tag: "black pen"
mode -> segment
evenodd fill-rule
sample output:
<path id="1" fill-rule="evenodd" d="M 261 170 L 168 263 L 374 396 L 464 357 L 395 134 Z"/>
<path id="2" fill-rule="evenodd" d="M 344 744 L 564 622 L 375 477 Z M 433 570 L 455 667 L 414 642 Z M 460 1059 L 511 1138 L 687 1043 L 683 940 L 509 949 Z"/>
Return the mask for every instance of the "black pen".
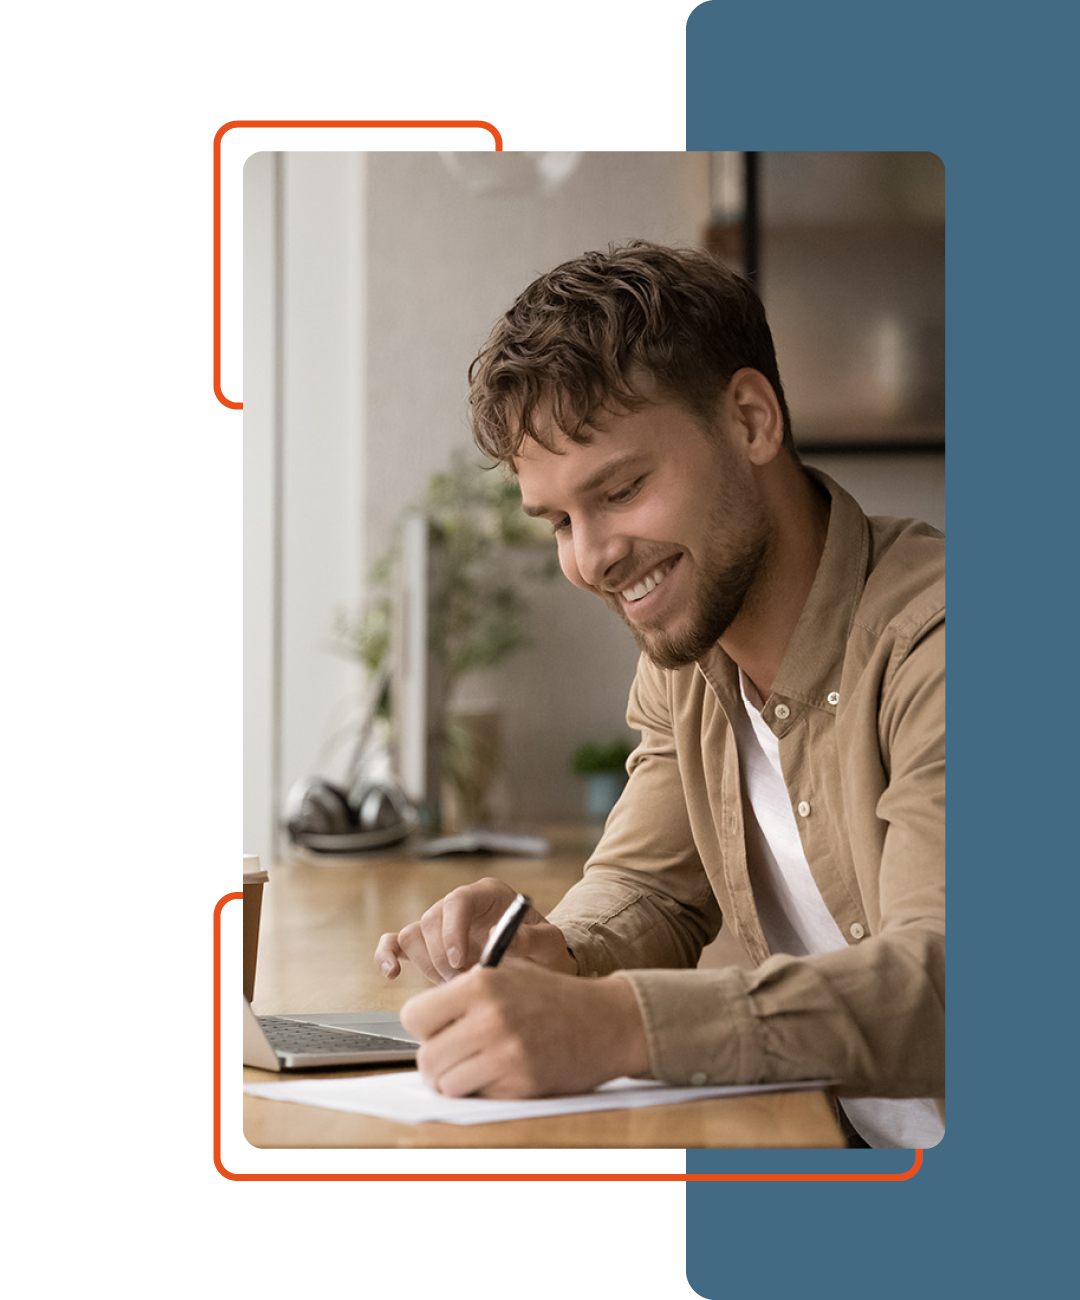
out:
<path id="1" fill-rule="evenodd" d="M 532 906 L 532 901 L 528 896 L 518 893 L 510 905 L 492 929 L 486 944 L 481 955 L 479 964 L 483 967 L 496 967 L 505 953 L 525 915 Z"/>

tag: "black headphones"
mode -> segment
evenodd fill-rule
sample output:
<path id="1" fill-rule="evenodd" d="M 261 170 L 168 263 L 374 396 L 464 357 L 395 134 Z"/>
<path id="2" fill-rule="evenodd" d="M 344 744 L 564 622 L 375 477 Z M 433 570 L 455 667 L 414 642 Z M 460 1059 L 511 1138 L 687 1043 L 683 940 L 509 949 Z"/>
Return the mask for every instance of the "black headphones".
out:
<path id="1" fill-rule="evenodd" d="M 417 826 L 416 814 L 398 787 L 391 780 L 374 780 L 361 783 L 352 798 L 339 786 L 321 777 L 303 779 L 295 785 L 289 795 L 285 818 L 286 828 L 293 841 L 315 852 L 340 854 L 361 852 L 398 843 L 407 838 Z"/>
<path id="2" fill-rule="evenodd" d="M 288 797 L 284 821 L 292 841 L 314 852 L 328 854 L 352 854 L 392 845 L 404 840 L 415 830 L 418 822 L 417 814 L 393 779 L 365 779 L 360 775 L 364 762 L 365 747 L 380 703 L 389 687 L 391 669 L 386 665 L 373 683 L 366 715 L 357 737 L 349 767 L 350 792 L 322 777 L 306 778 L 295 783 Z"/>

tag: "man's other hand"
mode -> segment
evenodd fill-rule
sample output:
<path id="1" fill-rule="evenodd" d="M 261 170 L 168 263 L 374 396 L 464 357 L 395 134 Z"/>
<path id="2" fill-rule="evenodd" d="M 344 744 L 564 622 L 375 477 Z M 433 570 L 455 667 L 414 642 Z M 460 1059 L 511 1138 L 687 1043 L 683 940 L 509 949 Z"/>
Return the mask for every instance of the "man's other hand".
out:
<path id="1" fill-rule="evenodd" d="M 442 987 L 419 994 L 406 1003 L 400 1016 L 407 1031 L 421 1042 L 416 1064 L 427 1083 L 444 1096 L 531 1097 L 587 1091 L 610 1078 L 647 1072 L 649 1063 L 643 1024 L 632 985 L 618 976 L 595 979 L 570 978 L 525 961 L 508 959 L 496 968 L 476 968 Z"/>
<path id="2" fill-rule="evenodd" d="M 402 960 L 410 960 L 434 983 L 446 982 L 477 963 L 492 928 L 516 896 L 517 891 L 501 881 L 486 878 L 451 892 L 422 915 L 419 921 L 407 925 L 398 933 L 383 934 L 377 946 L 373 960 L 387 978 L 394 979 L 400 974 Z M 568 950 L 562 933 L 534 908 L 529 909 L 508 950 L 508 954 L 554 971 L 576 974 L 576 963 Z"/>

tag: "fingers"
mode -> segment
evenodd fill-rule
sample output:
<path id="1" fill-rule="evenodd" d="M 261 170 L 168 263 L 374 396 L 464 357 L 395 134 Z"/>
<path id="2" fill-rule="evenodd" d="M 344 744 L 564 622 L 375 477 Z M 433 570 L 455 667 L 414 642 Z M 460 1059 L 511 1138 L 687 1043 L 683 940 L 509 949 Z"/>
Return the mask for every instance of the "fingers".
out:
<path id="1" fill-rule="evenodd" d="M 446 1096 L 467 1096 L 484 1092 L 496 1084 L 501 1070 L 498 1039 L 492 1044 L 493 1019 L 490 1015 L 476 1013 L 476 994 L 483 991 L 489 973 L 475 970 L 437 989 L 418 995 L 406 1003 L 401 1013 L 402 1023 L 408 1032 L 422 1042 L 415 1064 L 430 1087 Z"/>
<path id="2" fill-rule="evenodd" d="M 449 981 L 458 970 L 450 963 L 443 938 L 443 914 L 446 900 L 442 900 L 423 914 L 417 927 L 419 934 L 422 938 L 424 957 L 435 972 L 434 978 L 438 982 Z"/>
<path id="3" fill-rule="evenodd" d="M 440 948 L 445 957 L 448 977 L 474 964 L 478 959 L 491 928 L 516 896 L 516 892 L 511 886 L 492 878 L 485 878 L 472 884 L 453 891 L 441 902 L 441 914 L 438 919 Z"/>
<path id="4" fill-rule="evenodd" d="M 375 963 L 388 979 L 398 978 L 403 960 L 411 960 L 432 983 L 446 983 L 477 962 L 491 929 L 516 895 L 516 890 L 501 881 L 486 878 L 454 890 L 424 913 L 419 921 L 408 924 L 399 933 L 382 935 L 375 952 Z M 540 914 L 533 908 L 526 917 L 525 926 L 545 925 Z M 538 958 L 544 965 L 552 962 Z"/>
<path id="5" fill-rule="evenodd" d="M 405 1004 L 400 1016 L 407 1031 L 420 1041 L 416 1064 L 427 1085 L 445 1096 L 528 1097 L 544 1093 L 546 1076 L 552 1073 L 549 1057 L 562 1058 L 564 1045 L 559 1036 L 563 1018 L 549 982 L 556 976 L 510 957 L 497 969 L 474 968 L 441 987 L 418 995 Z"/>
<path id="6" fill-rule="evenodd" d="M 430 982 L 438 984 L 448 978 L 435 963 L 429 950 L 422 922 L 413 922 L 403 928 L 397 937 L 404 957 L 411 961 Z"/>
<path id="7" fill-rule="evenodd" d="M 416 1063 L 428 1085 L 449 1096 L 525 1097 L 587 1091 L 611 1077 L 649 1072 L 650 1059 L 643 1018 L 633 985 L 616 975 L 594 981 L 556 972 L 510 956 L 496 968 L 476 968 L 407 1002 L 400 1015 L 406 1028 L 421 1043 Z"/>
<path id="8" fill-rule="evenodd" d="M 419 1067 L 426 1082 L 436 1091 L 447 1097 L 465 1097 L 477 1095 L 493 1095 L 491 1090 L 497 1087 L 497 1069 L 491 1054 L 477 1051 L 453 1062 L 449 1067 L 441 1070 L 430 1065 Z"/>
<path id="9" fill-rule="evenodd" d="M 398 935 L 391 933 L 386 933 L 381 936 L 376 947 L 374 955 L 374 961 L 387 979 L 395 979 L 401 972 L 401 960 L 403 953 L 398 941 Z"/>
<path id="10" fill-rule="evenodd" d="M 418 923 L 412 923 L 397 934 L 390 933 L 382 935 L 374 953 L 374 962 L 388 980 L 400 976 L 402 960 L 411 960 L 432 983 L 442 982 L 442 977 L 430 958 Z"/>
<path id="11" fill-rule="evenodd" d="M 469 1003 L 468 989 L 472 980 L 464 978 L 417 995 L 405 1003 L 400 1014 L 403 1025 L 411 1036 L 423 1042 L 447 1028 L 460 1018 Z"/>
<path id="12" fill-rule="evenodd" d="M 445 952 L 448 966 L 455 973 L 468 965 L 471 909 L 468 895 L 461 891 L 453 891 L 442 903 L 440 941 Z"/>

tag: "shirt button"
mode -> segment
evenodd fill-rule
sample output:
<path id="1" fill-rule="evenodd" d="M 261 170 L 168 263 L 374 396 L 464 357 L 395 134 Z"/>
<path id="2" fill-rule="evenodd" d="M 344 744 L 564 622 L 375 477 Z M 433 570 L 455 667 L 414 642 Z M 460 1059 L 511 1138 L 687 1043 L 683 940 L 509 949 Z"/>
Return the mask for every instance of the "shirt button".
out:
<path id="1" fill-rule="evenodd" d="M 839 693 L 835 691 L 828 693 L 827 699 L 828 703 L 834 706 L 838 704 L 839 700 Z"/>
<path id="2" fill-rule="evenodd" d="M 849 928 L 849 933 L 854 940 L 859 940 L 865 936 L 865 929 L 862 924 L 855 922 Z"/>
<path id="3" fill-rule="evenodd" d="M 804 818 L 809 816 L 811 811 L 811 807 L 810 803 L 804 800 L 799 802 L 797 809 L 799 815 Z"/>
<path id="4" fill-rule="evenodd" d="M 702 1071 L 695 1071 L 690 1077 L 690 1084 L 694 1086 L 702 1086 L 706 1084 L 708 1077 L 706 1073 Z"/>
<path id="5" fill-rule="evenodd" d="M 776 705 L 774 713 L 777 719 L 784 720 L 790 716 L 790 708 L 785 704 L 781 703 Z"/>

